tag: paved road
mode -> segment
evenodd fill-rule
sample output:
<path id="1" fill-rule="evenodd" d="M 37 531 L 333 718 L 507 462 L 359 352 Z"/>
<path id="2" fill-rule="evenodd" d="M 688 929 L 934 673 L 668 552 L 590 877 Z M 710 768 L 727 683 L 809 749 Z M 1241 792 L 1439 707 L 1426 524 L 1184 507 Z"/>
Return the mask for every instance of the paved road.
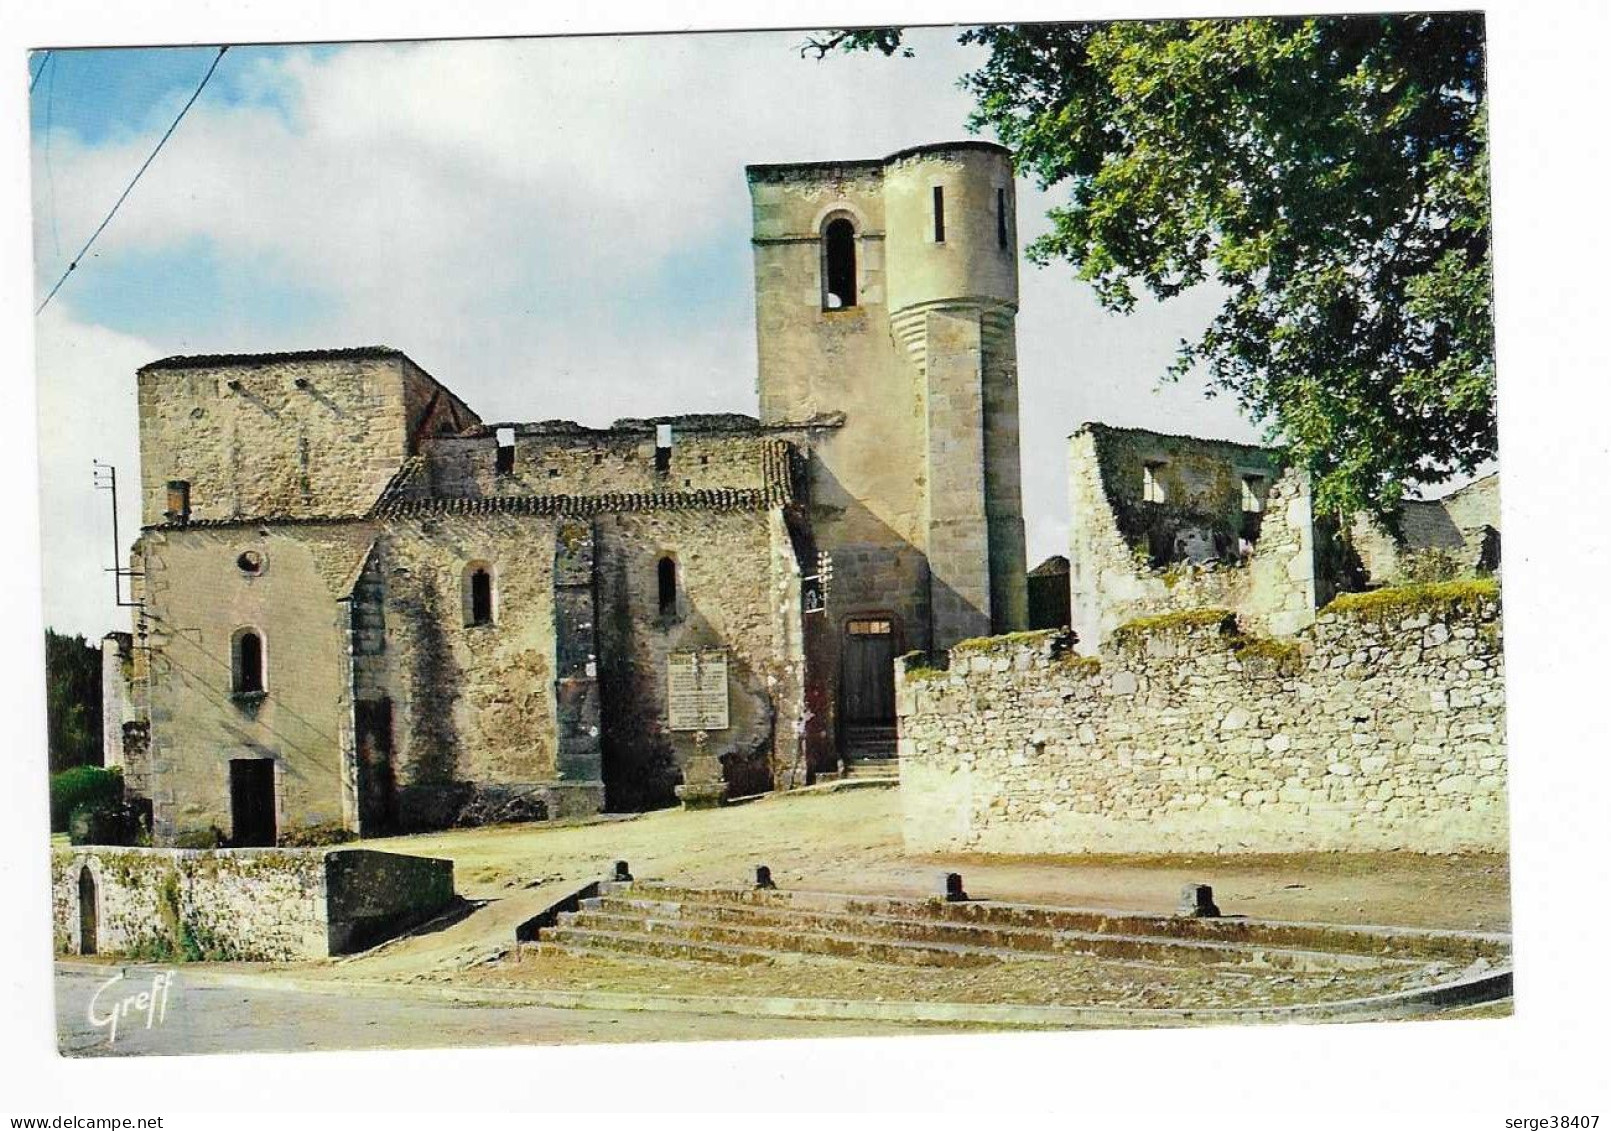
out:
<path id="1" fill-rule="evenodd" d="M 240 986 L 238 974 L 231 975 L 230 984 L 218 984 L 205 968 L 132 966 L 95 968 L 58 963 L 55 975 L 59 1047 L 66 1056 L 174 1055 L 224 1052 L 447 1047 L 704 1039 L 708 1040 L 910 1034 L 912 1027 L 877 1023 L 571 1010 L 541 1006 L 478 1006 L 406 997 L 388 998 L 285 988 L 266 976 L 259 985 Z M 137 1005 L 119 1020 L 116 1041 L 109 1040 L 110 1026 L 91 1023 L 90 1006 L 103 1022 L 118 1000 L 153 988 L 153 980 L 166 969 L 174 976 L 164 1012 L 157 997 L 150 1026 Z M 103 988 L 120 971 L 123 980 Z"/>

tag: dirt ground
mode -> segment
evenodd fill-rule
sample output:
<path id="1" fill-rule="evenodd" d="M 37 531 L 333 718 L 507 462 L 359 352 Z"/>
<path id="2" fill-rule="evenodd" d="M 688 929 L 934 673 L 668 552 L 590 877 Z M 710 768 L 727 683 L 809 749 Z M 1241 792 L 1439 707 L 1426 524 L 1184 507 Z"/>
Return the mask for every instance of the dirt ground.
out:
<path id="1" fill-rule="evenodd" d="M 908 856 L 901 843 L 899 790 L 865 788 L 837 792 L 776 795 L 720 809 L 697 811 L 666 810 L 630 818 L 607 818 L 570 826 L 507 826 L 366 841 L 364 847 L 451 858 L 459 893 L 476 900 L 500 900 L 518 894 L 527 898 L 608 874 L 614 860 L 628 860 L 635 877 L 699 885 L 740 884 L 752 879 L 754 865 L 767 864 L 781 888 L 905 895 L 935 894 L 946 871 L 960 871 L 973 898 L 1164 913 L 1172 911 L 1183 883 L 1211 883 L 1222 913 L 1263 918 L 1501 931 L 1510 929 L 1508 860 L 1496 855 L 1421 856 L 1407 853 L 1165 857 L 1095 856 L 1050 857 Z"/>

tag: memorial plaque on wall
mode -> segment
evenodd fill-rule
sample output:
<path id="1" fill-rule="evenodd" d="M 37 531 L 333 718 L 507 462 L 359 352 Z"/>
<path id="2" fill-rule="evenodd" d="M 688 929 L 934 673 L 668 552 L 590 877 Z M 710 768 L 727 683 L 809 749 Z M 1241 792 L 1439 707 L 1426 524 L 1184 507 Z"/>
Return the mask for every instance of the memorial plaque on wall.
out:
<path id="1" fill-rule="evenodd" d="M 668 657 L 668 691 L 670 728 L 674 731 L 724 730 L 729 727 L 729 710 L 726 653 L 719 651 L 674 653 Z"/>

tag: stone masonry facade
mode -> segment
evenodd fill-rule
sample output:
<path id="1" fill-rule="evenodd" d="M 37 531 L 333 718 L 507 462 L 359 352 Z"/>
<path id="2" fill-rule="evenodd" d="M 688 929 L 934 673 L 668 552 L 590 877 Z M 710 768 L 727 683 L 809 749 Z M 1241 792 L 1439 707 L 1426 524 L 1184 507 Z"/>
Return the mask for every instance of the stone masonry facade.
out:
<path id="1" fill-rule="evenodd" d="M 990 143 L 921 146 L 876 160 L 747 168 L 754 213 L 759 413 L 625 419 L 599 429 L 564 420 L 490 423 L 403 353 L 388 347 L 164 358 L 138 371 L 142 531 L 130 561 L 138 610 L 126 653 L 105 653 L 124 685 L 117 704 L 129 724 L 105 742 L 151 805 L 157 844 L 238 846 L 652 807 L 799 786 L 839 769 L 848 729 L 892 729 L 894 652 L 1025 627 L 1027 614 L 1016 373 L 1017 246 L 1010 153 Z M 673 689 L 688 657 L 726 675 L 727 688 Z M 673 722 L 695 694 L 708 727 Z"/>
<path id="2" fill-rule="evenodd" d="M 191 960 L 282 961 L 321 958 L 361 949 L 419 923 L 445 908 L 454 899 L 452 861 L 353 849 L 234 849 L 214 852 L 140 848 L 82 847 L 53 850 L 51 863 L 55 949 L 60 953 L 112 955 L 151 961 Z"/>
<path id="3" fill-rule="evenodd" d="M 1054 631 L 966 642 L 950 650 L 948 670 L 928 669 L 918 655 L 904 658 L 897 679 L 905 843 L 913 852 L 1057 853 L 1361 851 L 1399 849 L 1426 852 L 1505 851 L 1507 846 L 1502 647 L 1497 584 L 1487 580 L 1344 595 L 1319 613 L 1314 625 L 1284 639 L 1245 634 L 1228 609 L 1167 614 L 1121 626 L 1097 656 L 1077 656 L 1067 633 Z"/>

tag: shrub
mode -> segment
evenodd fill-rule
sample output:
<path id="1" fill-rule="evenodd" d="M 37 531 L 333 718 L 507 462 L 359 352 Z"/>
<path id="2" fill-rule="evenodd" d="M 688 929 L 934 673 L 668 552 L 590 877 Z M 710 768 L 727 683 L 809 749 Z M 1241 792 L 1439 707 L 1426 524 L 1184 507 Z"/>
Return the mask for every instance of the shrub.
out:
<path id="1" fill-rule="evenodd" d="M 204 829 L 190 829 L 179 832 L 174 839 L 174 847 L 181 849 L 215 849 L 225 846 L 226 839 L 222 831 L 215 826 Z"/>
<path id="2" fill-rule="evenodd" d="M 56 832 L 69 831 L 69 821 L 73 811 L 82 805 L 99 802 L 105 804 L 122 802 L 123 784 L 121 771 L 116 768 L 108 769 L 92 766 L 79 766 L 51 776 L 50 783 L 51 831 Z"/>
<path id="3" fill-rule="evenodd" d="M 143 838 L 148 845 L 149 839 L 136 809 L 123 801 L 95 798 L 76 805 L 69 816 L 68 826 L 69 842 L 75 845 L 137 845 Z"/>
<path id="4" fill-rule="evenodd" d="M 356 839 L 355 834 L 338 823 L 330 822 L 316 825 L 296 827 L 285 830 L 279 838 L 279 845 L 283 847 L 320 847 L 345 843 Z"/>

